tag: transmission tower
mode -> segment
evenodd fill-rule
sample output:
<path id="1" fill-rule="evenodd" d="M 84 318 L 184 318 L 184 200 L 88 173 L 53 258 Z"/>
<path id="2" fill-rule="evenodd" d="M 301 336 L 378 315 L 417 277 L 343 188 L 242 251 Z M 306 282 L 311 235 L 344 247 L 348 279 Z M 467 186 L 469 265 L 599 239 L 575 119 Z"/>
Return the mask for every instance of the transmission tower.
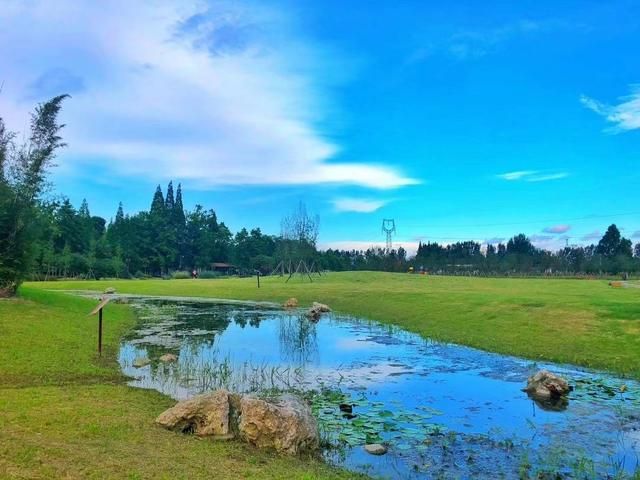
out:
<path id="1" fill-rule="evenodd" d="M 387 253 L 391 252 L 392 248 L 392 235 L 396 232 L 395 219 L 383 219 L 382 224 L 382 232 L 386 234 L 386 251 Z"/>

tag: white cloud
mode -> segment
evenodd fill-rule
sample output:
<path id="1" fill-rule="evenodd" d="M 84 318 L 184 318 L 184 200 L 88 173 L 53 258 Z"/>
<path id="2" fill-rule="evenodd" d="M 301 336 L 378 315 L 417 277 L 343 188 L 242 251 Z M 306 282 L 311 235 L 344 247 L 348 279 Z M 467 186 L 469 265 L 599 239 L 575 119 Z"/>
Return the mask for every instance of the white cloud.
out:
<path id="1" fill-rule="evenodd" d="M 336 210 L 342 212 L 347 212 L 370 213 L 378 210 L 388 203 L 387 201 L 381 200 L 376 200 L 352 198 L 339 198 L 332 201 Z"/>
<path id="2" fill-rule="evenodd" d="M 64 135 L 69 147 L 59 159 L 68 164 L 96 163 L 125 175 L 142 175 L 155 179 L 181 179 L 203 186 L 230 184 L 305 184 L 342 183 L 384 189 L 419 183 L 391 167 L 366 163 L 366 158 L 339 163 L 334 158 L 341 148 L 325 136 L 322 127 L 331 109 L 326 81 L 339 77 L 344 68 L 337 57 L 293 34 L 291 19 L 257 4 L 217 3 L 214 9 L 197 0 L 183 2 L 160 0 L 155 2 L 116 0 L 97 2 L 36 0 L 28 2 L 8 0 L 0 11 L 0 72 L 9 72 L 0 99 L 0 111 L 12 128 L 23 130 L 33 104 L 65 88 L 74 95 L 63 107 Z"/>
<path id="3" fill-rule="evenodd" d="M 616 105 L 608 105 L 585 95 L 581 96 L 580 100 L 583 105 L 591 110 L 604 117 L 606 121 L 614 125 L 604 130 L 610 133 L 619 133 L 640 128 L 640 85 L 631 85 L 631 94 L 625 97 L 620 98 L 620 103 Z"/>
<path id="4" fill-rule="evenodd" d="M 541 182 L 566 178 L 569 174 L 566 172 L 558 172 L 548 173 L 531 170 L 525 170 L 521 171 L 515 171 L 496 175 L 499 178 L 509 181 Z"/>
<path id="5" fill-rule="evenodd" d="M 600 240 L 600 239 L 602 235 L 600 231 L 596 230 L 593 231 L 581 237 L 582 242 L 583 241 L 589 241 Z"/>
<path id="6" fill-rule="evenodd" d="M 510 181 L 519 180 L 527 176 L 529 176 L 536 173 L 535 171 L 512 171 L 514 172 L 509 172 L 501 174 L 498 175 L 499 178 Z"/>
<path id="7" fill-rule="evenodd" d="M 571 229 L 570 225 L 563 224 L 559 224 L 544 228 L 543 231 L 545 233 L 549 233 L 556 234 L 565 233 Z"/>

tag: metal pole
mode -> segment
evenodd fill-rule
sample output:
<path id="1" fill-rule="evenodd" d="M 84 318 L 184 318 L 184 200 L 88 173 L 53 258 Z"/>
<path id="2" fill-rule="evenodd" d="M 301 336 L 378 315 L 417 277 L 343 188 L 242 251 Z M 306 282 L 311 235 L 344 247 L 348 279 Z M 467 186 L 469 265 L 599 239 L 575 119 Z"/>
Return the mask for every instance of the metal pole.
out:
<path id="1" fill-rule="evenodd" d="M 102 323 L 103 317 L 103 310 L 102 307 L 99 311 L 99 319 L 98 340 L 98 348 L 99 356 L 101 356 L 102 350 L 102 329 L 103 321 Z"/>

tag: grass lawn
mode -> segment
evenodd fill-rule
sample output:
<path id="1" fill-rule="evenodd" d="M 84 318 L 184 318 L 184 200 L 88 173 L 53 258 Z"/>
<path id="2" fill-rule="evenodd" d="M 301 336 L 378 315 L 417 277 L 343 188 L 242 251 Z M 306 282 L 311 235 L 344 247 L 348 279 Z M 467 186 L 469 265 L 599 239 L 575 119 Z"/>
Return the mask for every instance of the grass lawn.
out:
<path id="1" fill-rule="evenodd" d="M 27 287 L 22 289 L 20 298 L 0 301 L 0 478 L 78 478 L 181 479 L 204 478 L 229 479 L 348 479 L 356 475 L 333 469 L 312 458 L 291 458 L 259 451 L 238 442 L 215 442 L 169 432 L 154 426 L 153 419 L 175 402 L 156 392 L 126 387 L 115 360 L 119 337 L 136 322 L 127 306 L 109 305 L 105 318 L 105 347 L 102 360 L 96 356 L 96 319 L 85 316 L 95 302 Z"/>
<path id="2" fill-rule="evenodd" d="M 373 272 L 328 273 L 310 283 L 296 278 L 285 284 L 281 277 L 261 278 L 261 288 L 257 289 L 255 278 L 238 279 L 81 281 L 33 283 L 24 286 L 23 291 L 30 292 L 36 289 L 84 289 L 101 291 L 107 287 L 115 287 L 119 293 L 215 297 L 282 302 L 289 297 L 297 297 L 304 306 L 315 300 L 330 304 L 336 311 L 390 323 L 435 339 L 463 344 L 497 352 L 518 355 L 532 359 L 551 360 L 607 370 L 640 379 L 640 288 L 611 288 L 605 280 L 473 278 L 467 277 L 445 277 Z"/>

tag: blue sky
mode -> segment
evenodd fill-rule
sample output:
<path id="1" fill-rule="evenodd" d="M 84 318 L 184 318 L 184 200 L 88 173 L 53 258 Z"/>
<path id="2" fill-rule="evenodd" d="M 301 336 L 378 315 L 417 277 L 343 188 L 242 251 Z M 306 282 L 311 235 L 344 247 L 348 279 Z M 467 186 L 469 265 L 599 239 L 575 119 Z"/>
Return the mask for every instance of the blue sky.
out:
<path id="1" fill-rule="evenodd" d="M 53 178 L 57 190 L 77 204 L 86 197 L 93 213 L 112 217 L 120 200 L 128 213 L 148 208 L 156 183 L 182 182 L 188 209 L 199 203 L 214 210 L 233 229 L 258 226 L 268 233 L 278 233 L 280 219 L 301 200 L 321 216 L 321 245 L 351 248 L 381 244 L 381 219 L 396 219 L 397 241 L 411 251 L 419 240 L 445 243 L 465 239 L 495 242 L 523 231 L 543 247 L 554 248 L 565 243 L 592 243 L 614 221 L 636 242 L 640 241 L 640 208 L 637 204 L 640 181 L 640 1 L 359 2 L 317 1 L 206 2 L 202 1 L 85 1 L 5 0 L 0 15 L 0 112 L 13 130 L 24 130 L 32 104 L 59 93 L 71 93 L 63 114 L 68 147 L 60 156 Z"/>

